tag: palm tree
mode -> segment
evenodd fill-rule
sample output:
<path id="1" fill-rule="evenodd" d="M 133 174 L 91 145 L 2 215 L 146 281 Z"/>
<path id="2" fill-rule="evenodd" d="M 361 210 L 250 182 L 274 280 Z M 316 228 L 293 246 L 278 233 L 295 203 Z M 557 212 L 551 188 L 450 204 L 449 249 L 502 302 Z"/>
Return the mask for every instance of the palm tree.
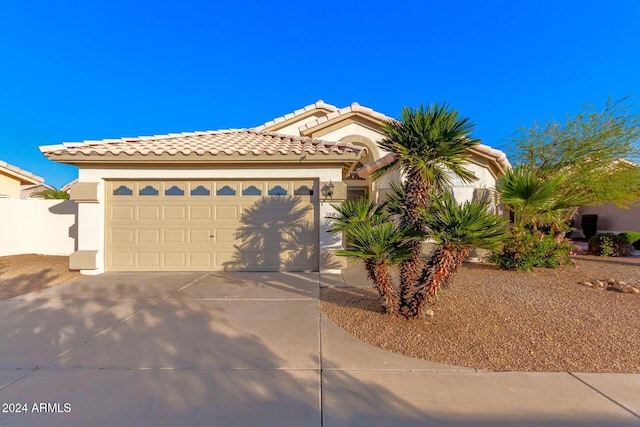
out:
<path id="1" fill-rule="evenodd" d="M 69 194 L 65 191 L 53 188 L 51 189 L 46 189 L 32 194 L 31 197 L 41 197 L 44 199 L 69 199 Z"/>
<path id="2" fill-rule="evenodd" d="M 369 280 L 373 283 L 381 298 L 386 313 L 397 314 L 399 303 L 398 295 L 391 278 L 391 266 L 395 265 L 411 255 L 412 248 L 410 242 L 423 237 L 410 228 L 399 226 L 390 221 L 377 223 L 374 218 L 364 221 L 352 222 L 349 228 L 350 246 L 349 248 L 336 251 L 336 255 L 348 257 L 355 260 L 364 261 L 365 269 Z"/>
<path id="3" fill-rule="evenodd" d="M 567 175 L 560 173 L 553 176 L 546 176 L 538 170 L 523 165 L 513 170 L 507 172 L 503 178 L 498 181 L 496 188 L 502 202 L 508 210 L 512 212 L 514 217 L 514 227 L 519 230 L 529 227 L 533 232 L 537 231 L 538 227 L 545 226 L 551 227 L 552 231 L 559 232 L 563 230 L 563 226 L 567 221 L 567 213 L 574 208 L 584 205 L 587 200 L 586 196 L 577 189 L 570 193 L 566 192 L 567 180 Z"/>
<path id="4" fill-rule="evenodd" d="M 485 249 L 494 251 L 499 249 L 506 235 L 506 219 L 491 212 L 486 204 L 478 201 L 466 202 L 461 205 L 456 203 L 451 193 L 445 192 L 440 196 L 434 199 L 431 206 L 421 211 L 424 223 L 430 230 L 430 235 L 438 245 L 436 250 L 428 262 L 419 281 L 413 301 L 400 308 L 402 315 L 407 318 L 416 316 L 423 317 L 428 306 L 437 296 L 441 287 L 446 284 L 457 271 L 472 248 Z"/>
<path id="5" fill-rule="evenodd" d="M 470 136 L 476 126 L 468 119 L 460 117 L 457 110 L 450 110 L 447 103 L 440 104 L 436 103 L 425 109 L 422 104 L 417 110 L 405 107 L 402 112 L 400 121 L 392 121 L 385 124 L 382 129 L 386 137 L 377 144 L 394 155 L 393 161 L 374 173 L 374 180 L 392 171 L 401 171 L 404 176 L 404 193 L 401 200 L 405 210 L 400 222 L 405 226 L 410 226 L 424 232 L 426 231 L 421 223 L 420 210 L 429 204 L 430 192 L 444 189 L 450 182 L 450 172 L 465 182 L 472 182 L 475 178 L 474 174 L 464 167 L 468 157 L 467 149 L 481 142 Z M 422 242 L 416 240 L 411 243 L 412 248 L 411 256 L 400 264 L 400 278 L 402 285 L 401 301 L 405 303 L 412 300 L 415 289 L 415 282 L 421 271 Z"/>

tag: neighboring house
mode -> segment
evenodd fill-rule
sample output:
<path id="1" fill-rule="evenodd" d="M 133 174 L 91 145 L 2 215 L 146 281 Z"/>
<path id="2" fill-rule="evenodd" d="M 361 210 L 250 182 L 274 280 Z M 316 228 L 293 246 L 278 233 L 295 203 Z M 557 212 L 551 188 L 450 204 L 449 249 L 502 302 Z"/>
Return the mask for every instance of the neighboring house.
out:
<path id="1" fill-rule="evenodd" d="M 618 233 L 626 231 L 640 231 L 640 206 L 637 204 L 626 209 L 618 207 L 612 204 L 606 204 L 601 206 L 589 207 L 582 207 L 575 218 L 575 224 L 577 229 L 575 233 L 576 237 L 584 237 L 581 223 L 582 215 L 591 214 L 598 214 L 598 220 L 597 228 L 599 233 Z"/>
<path id="2" fill-rule="evenodd" d="M 26 185 L 39 185 L 43 183 L 44 179 L 29 172 L 7 163 L 3 161 L 0 161 L 0 198 L 19 199 L 21 198 L 21 186 Z"/>
<path id="3" fill-rule="evenodd" d="M 401 179 L 398 174 L 373 182 L 369 174 L 384 161 L 385 152 L 374 143 L 383 137 L 379 127 L 391 118 L 355 103 L 343 109 L 320 101 L 251 129 L 210 131 L 73 143 L 39 147 L 53 161 L 79 166 L 79 179 L 71 188 L 71 198 L 79 202 L 78 223 L 78 251 L 71 256 L 70 265 L 88 275 L 108 271 L 187 271 L 230 270 L 266 271 L 335 271 L 345 264 L 331 253 L 343 244 L 339 235 L 328 233 L 329 224 L 326 218 L 336 212 L 329 203 L 369 195 L 373 200 L 388 192 L 392 181 Z M 509 165 L 504 153 L 484 145 L 471 148 L 469 167 L 479 180 L 470 185 L 454 181 L 454 193 L 459 201 L 485 196 Z"/>
<path id="4" fill-rule="evenodd" d="M 70 196 L 71 192 L 71 189 L 74 184 L 78 182 L 78 179 L 76 179 L 66 184 L 59 189 L 69 194 Z"/>
<path id="5" fill-rule="evenodd" d="M 21 185 L 21 193 L 20 198 L 22 199 L 39 198 L 43 197 L 36 194 L 46 190 L 55 190 L 54 188 L 46 184 L 42 183 L 43 184 L 27 185 Z"/>

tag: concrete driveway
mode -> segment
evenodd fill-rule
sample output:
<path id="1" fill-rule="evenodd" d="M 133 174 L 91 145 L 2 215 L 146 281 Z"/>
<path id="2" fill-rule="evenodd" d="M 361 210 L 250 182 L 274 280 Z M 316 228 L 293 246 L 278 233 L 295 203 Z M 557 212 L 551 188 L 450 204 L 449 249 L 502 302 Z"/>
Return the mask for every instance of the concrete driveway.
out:
<path id="1" fill-rule="evenodd" d="M 338 329 L 318 311 L 319 286 L 358 285 L 359 276 L 322 276 L 316 273 L 145 273 L 110 274 L 90 278 L 0 302 L 0 425 L 139 426 L 211 425 L 216 426 L 359 426 L 486 425 L 640 425 L 640 376 L 621 374 L 524 373 L 490 373 L 410 359 L 367 346 Z"/>

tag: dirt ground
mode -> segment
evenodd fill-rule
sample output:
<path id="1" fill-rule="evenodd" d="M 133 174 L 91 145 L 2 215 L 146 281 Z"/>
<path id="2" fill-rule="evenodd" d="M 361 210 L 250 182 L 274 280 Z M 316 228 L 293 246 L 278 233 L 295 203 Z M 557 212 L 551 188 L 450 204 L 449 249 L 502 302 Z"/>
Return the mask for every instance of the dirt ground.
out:
<path id="1" fill-rule="evenodd" d="M 69 263 L 69 256 L 54 256 L 27 254 L 25 255 L 20 255 L 0 257 L 0 299 L 4 299 L 40 290 L 61 284 L 66 282 L 80 279 L 84 276 L 77 271 L 70 271 L 68 267 Z"/>
<path id="2" fill-rule="evenodd" d="M 576 282 L 614 278 L 618 280 L 640 281 L 640 258 L 608 258 L 589 256 L 577 256 L 577 266 L 558 269 L 537 269 L 532 272 L 503 271 L 491 264 L 465 264 L 433 306 L 434 316 L 423 320 L 402 320 L 383 313 L 377 292 L 370 288 L 321 288 L 321 309 L 333 321 L 348 333 L 374 346 L 405 355 L 448 364 L 494 371 L 640 372 L 640 295 L 585 287 Z"/>

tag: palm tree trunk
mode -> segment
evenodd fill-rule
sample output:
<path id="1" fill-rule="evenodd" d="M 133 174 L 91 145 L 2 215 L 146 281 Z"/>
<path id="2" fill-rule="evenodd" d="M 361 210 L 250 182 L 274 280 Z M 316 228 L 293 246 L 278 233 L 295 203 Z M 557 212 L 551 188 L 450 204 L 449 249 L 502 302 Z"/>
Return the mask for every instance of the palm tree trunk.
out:
<path id="1" fill-rule="evenodd" d="M 405 201 L 404 199 L 405 215 L 400 219 L 403 224 L 424 231 L 420 219 L 420 210 L 428 205 L 429 186 L 418 173 L 414 173 L 407 176 L 405 187 Z M 400 264 L 400 307 L 406 307 L 413 300 L 416 290 L 417 280 L 422 269 L 422 253 L 423 245 L 421 241 L 414 241 L 410 243 L 412 249 L 411 256 Z"/>
<path id="2" fill-rule="evenodd" d="M 374 279 L 373 282 L 374 286 L 380 295 L 385 312 L 389 314 L 396 314 L 398 311 L 398 296 L 396 290 L 394 289 L 391 277 L 389 265 L 385 263 L 378 263 L 368 260 L 365 263 L 369 277 Z"/>
<path id="3" fill-rule="evenodd" d="M 470 248 L 464 248 L 452 246 L 439 247 L 431 258 L 429 263 L 425 268 L 421 276 L 421 286 L 419 287 L 411 304 L 412 309 L 410 312 L 411 317 L 424 317 L 430 303 L 435 300 L 441 287 L 447 284 L 462 264 L 470 252 Z"/>

